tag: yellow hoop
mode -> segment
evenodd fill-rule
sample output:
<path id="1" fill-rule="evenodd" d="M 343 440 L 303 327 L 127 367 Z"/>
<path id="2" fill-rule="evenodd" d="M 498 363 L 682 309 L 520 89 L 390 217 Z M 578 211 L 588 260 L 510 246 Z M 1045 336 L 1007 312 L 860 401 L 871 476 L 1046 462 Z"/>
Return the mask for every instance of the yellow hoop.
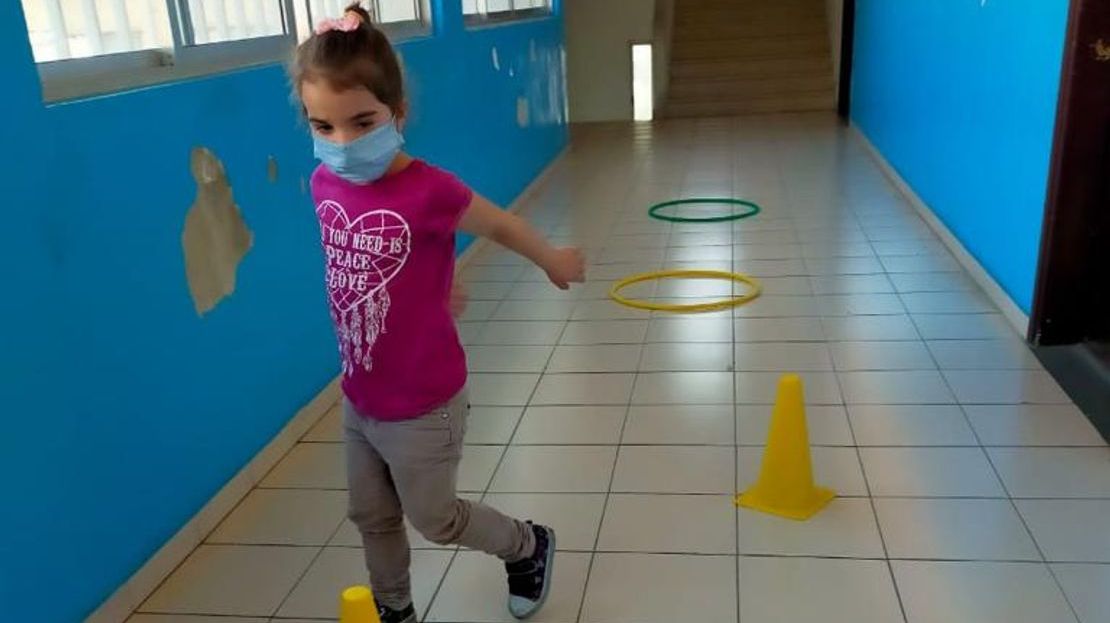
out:
<path id="1" fill-rule="evenodd" d="M 757 279 L 743 274 L 716 270 L 667 270 L 638 274 L 627 277 L 614 284 L 609 293 L 610 298 L 619 304 L 636 309 L 677 313 L 700 313 L 730 309 L 750 302 L 759 297 L 762 292 L 762 285 Z M 666 304 L 626 298 L 620 294 L 621 289 L 640 282 L 672 278 L 717 279 L 746 284 L 751 288 L 747 293 L 722 300 L 688 304 Z"/>

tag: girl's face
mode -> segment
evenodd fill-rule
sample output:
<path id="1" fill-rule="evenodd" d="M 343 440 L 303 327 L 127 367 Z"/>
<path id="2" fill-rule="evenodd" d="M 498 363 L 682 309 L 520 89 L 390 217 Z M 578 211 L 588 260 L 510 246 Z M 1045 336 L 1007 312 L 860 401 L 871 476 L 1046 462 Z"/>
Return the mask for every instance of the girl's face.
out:
<path id="1" fill-rule="evenodd" d="M 364 88 L 356 88 L 337 91 L 323 80 L 318 81 L 305 81 L 301 87 L 301 99 L 314 133 L 319 135 L 334 143 L 347 144 L 363 136 L 376 128 L 393 120 L 393 114 L 389 107 L 380 101 L 372 92 Z"/>

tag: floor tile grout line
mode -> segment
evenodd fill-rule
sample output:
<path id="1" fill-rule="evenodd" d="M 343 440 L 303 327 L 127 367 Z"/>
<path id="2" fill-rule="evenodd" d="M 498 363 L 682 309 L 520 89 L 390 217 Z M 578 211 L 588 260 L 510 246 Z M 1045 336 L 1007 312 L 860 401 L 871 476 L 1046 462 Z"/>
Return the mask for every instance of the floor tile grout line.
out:
<path id="1" fill-rule="evenodd" d="M 878 449 L 973 449 L 977 448 L 1009 450 L 1035 449 L 1048 450 L 1104 450 L 1107 446 L 1093 442 L 1089 444 L 996 444 L 982 445 L 975 443 L 932 443 L 928 444 L 890 443 L 824 443 L 811 441 L 811 447 Z M 582 442 L 518 443 L 486 442 L 466 443 L 466 447 L 614 447 L 618 445 L 633 447 L 699 447 L 710 448 L 737 445 L 742 448 L 762 448 L 765 443 L 723 443 L 683 442 L 675 443 L 659 442 L 613 443 L 589 441 Z M 846 409 L 850 418 L 851 407 L 927 407 L 931 406 L 956 408 L 961 405 L 945 403 L 927 404 L 861 404 L 853 403 L 848 405 L 817 403 L 809 403 L 805 407 L 817 407 Z M 673 404 L 662 403 L 649 404 L 632 404 L 632 408 L 687 407 L 773 407 L 773 403 L 738 403 L 734 405 L 727 403 Z M 261 483 L 251 490 L 319 490 L 324 491 L 347 490 L 342 487 L 314 485 L 308 486 L 265 484 Z M 1110 499 L 1110 495 L 1030 496 L 1016 495 L 1013 499 L 1088 499 L 1095 500 Z M 542 404 L 534 407 L 539 408 L 607 409 L 618 408 L 624 405 L 571 404 L 557 405 Z M 300 444 L 319 446 L 343 446 L 342 441 L 314 440 Z M 481 408 L 524 410 L 520 405 L 474 405 Z M 1024 405 L 1002 404 L 985 406 L 1020 406 Z M 960 496 L 933 496 L 938 497 L 964 497 Z"/>
<path id="2" fill-rule="evenodd" d="M 303 443 L 305 438 L 319 422 L 323 420 L 335 405 L 327 409 L 292 445 L 279 459 L 275 460 L 268 470 L 253 484 L 245 495 L 210 529 L 172 569 L 141 600 L 128 615 L 147 612 L 142 607 L 162 588 L 166 585 L 175 574 L 185 565 L 198 549 L 207 545 L 212 546 L 229 545 L 242 546 L 246 544 L 214 543 L 209 542 L 210 538 L 229 517 L 242 506 L 253 491 L 263 489 L 262 483 L 289 455 L 298 444 Z M 302 574 L 275 610 L 275 614 L 303 577 Z M 317 554 L 305 569 L 305 574 L 319 555 L 319 551 Z"/>
<path id="3" fill-rule="evenodd" d="M 587 554 L 593 552 L 602 553 L 679 555 L 724 557 L 731 556 L 773 558 L 807 558 L 841 560 L 886 560 L 912 562 L 967 562 L 990 563 L 1016 563 L 1043 566 L 1045 561 L 1035 558 L 1010 557 L 934 556 L 881 556 L 838 554 L 820 554 L 800 552 L 764 552 L 736 553 L 732 551 L 712 552 L 669 549 L 602 549 L 568 548 L 557 550 L 564 553 Z M 361 551 L 363 547 L 356 545 L 317 545 L 246 543 L 217 543 L 209 546 L 216 547 L 259 548 L 299 550 L 319 549 L 332 550 Z M 1094 567 L 1110 567 L 1110 560 L 1061 559 L 1048 561 L 1048 564 L 1089 566 Z M 475 552 L 466 548 L 450 547 L 415 547 L 412 551 L 447 553 L 457 549 L 461 552 Z M 693 497 L 711 497 L 726 498 L 728 494 L 701 495 L 693 493 Z M 863 496 L 840 498 L 845 499 L 865 500 Z M 689 494 L 670 494 L 671 497 L 683 497 Z M 602 495 L 596 492 L 589 495 Z M 148 610 L 143 613 L 153 613 Z"/>
<path id="4" fill-rule="evenodd" d="M 870 497 L 879 500 L 950 500 L 1007 501 L 1007 496 L 961 495 L 882 495 L 870 496 L 863 494 L 847 494 L 838 497 L 845 499 L 866 499 Z M 679 496 L 718 497 L 732 495 L 732 491 L 694 491 L 684 492 L 628 489 L 613 491 L 618 495 L 656 496 L 658 497 Z M 550 495 L 554 496 L 599 495 L 605 493 L 599 490 L 491 491 L 491 495 Z M 1015 501 L 1066 502 L 1086 503 L 1110 501 L 1110 497 L 1019 497 Z M 265 543 L 219 541 L 204 544 L 216 546 L 235 545 L 249 546 L 304 547 L 317 546 L 313 544 Z M 263 487 L 268 491 L 322 491 L 345 492 L 348 489 L 307 487 Z M 678 446 L 685 448 L 705 448 L 727 449 L 727 445 L 715 446 Z M 463 490 L 459 492 L 470 495 L 483 495 L 481 490 Z M 820 446 L 845 450 L 852 449 L 847 446 L 834 447 L 830 446 Z M 759 448 L 763 446 L 739 446 L 743 449 Z M 1071 561 L 1049 559 L 1049 562 L 1075 562 Z M 627 447 L 671 447 L 669 446 L 631 446 Z M 328 547 L 346 547 L 328 544 Z"/>
<path id="5" fill-rule="evenodd" d="M 322 556 L 327 549 L 327 545 L 319 547 L 313 557 L 298 576 L 295 582 L 291 584 L 289 589 L 280 601 L 268 618 L 272 618 L 276 616 L 286 604 L 294 593 L 311 571 L 316 563 Z"/>
<path id="6" fill-rule="evenodd" d="M 490 474 L 483 490 L 479 498 L 480 502 L 484 501 L 489 494 L 494 481 L 505 461 L 509 449 L 513 447 L 512 443 L 522 424 L 530 404 L 541 386 L 546 370 L 554 356 L 555 349 L 553 347 L 549 354 L 544 369 L 539 375 L 529 394 L 526 405 L 521 409 L 521 413 L 512 432 L 509 437 L 509 442 L 503 446 L 497 462 Z M 421 620 L 425 620 L 430 616 L 435 603 L 462 548 L 455 548 L 441 577 L 426 606 Z M 568 322 L 563 322 L 563 326 L 560 332 L 560 338 L 566 331 Z M 466 444 L 464 434 L 464 449 Z"/>
<path id="7" fill-rule="evenodd" d="M 540 373 L 529 395 L 527 402 L 523 407 L 507 443 L 503 446 L 498 460 L 491 472 L 479 497 L 479 502 L 484 501 L 489 494 L 494 481 L 505 460 L 514 439 L 523 421 L 529 406 L 543 381 L 544 375 L 554 355 L 555 350 L 553 346 L 548 355 L 547 362 L 544 367 L 544 371 Z M 441 577 L 420 618 L 425 621 L 431 614 L 433 607 L 462 548 L 455 548 Z M 566 331 L 570 320 L 562 321 L 558 343 Z M 526 264 L 520 270 L 521 276 L 532 268 Z M 526 208 L 521 214 L 526 214 L 529 210 Z M 466 444 L 464 434 L 464 449 Z"/>
<path id="8" fill-rule="evenodd" d="M 601 536 L 609 506 L 613 493 L 612 488 L 620 458 L 620 451 L 623 444 L 618 444 L 614 453 L 612 466 L 610 470 L 609 481 L 605 492 L 592 550 L 590 550 L 590 559 L 587 566 L 587 570 L 579 605 L 576 621 L 581 621 L 592 575 L 594 563 L 599 552 Z M 625 411 L 622 421 L 619 439 L 623 438 L 631 412 L 631 403 L 625 406 Z M 630 393 L 635 390 L 635 382 Z"/>
<path id="9" fill-rule="evenodd" d="M 734 565 L 735 571 L 735 614 L 737 623 L 741 623 L 742 611 L 741 544 L 740 524 L 741 518 L 740 508 L 736 502 L 740 494 L 739 467 L 739 450 L 740 442 L 739 425 L 737 373 L 737 325 L 735 313 L 730 313 L 728 322 L 731 339 L 729 346 L 730 357 L 732 364 L 730 368 L 730 380 L 732 391 L 732 419 L 734 447 L 732 461 L 733 489 L 734 493 L 733 506 L 733 519 L 732 524 L 736 557 Z M 735 243 L 737 232 L 730 222 L 730 239 L 733 243 L 730 263 L 736 272 L 737 263 Z M 733 184 L 733 197 L 738 194 L 734 175 Z"/>
<path id="10" fill-rule="evenodd" d="M 1084 445 L 1070 444 L 991 444 L 987 445 L 942 443 L 922 444 L 867 444 L 817 443 L 811 442 L 812 447 L 846 448 L 915 449 L 965 449 L 982 447 L 988 449 L 1063 449 L 1067 450 L 1106 449 L 1106 445 L 1093 443 Z M 764 443 L 711 443 L 697 442 L 669 443 L 649 443 L 641 442 L 624 444 L 595 442 L 553 443 L 518 443 L 478 442 L 463 444 L 469 447 L 514 446 L 518 447 L 611 446 L 621 445 L 651 447 L 725 447 L 736 445 L 743 447 L 762 447 Z M 845 408 L 858 407 L 957 407 L 961 405 L 949 403 L 916 403 L 910 404 L 868 403 L 864 404 L 854 403 L 847 405 L 832 403 L 806 403 L 805 407 Z M 693 403 L 689 404 L 669 403 L 633 403 L 633 407 L 655 408 L 660 407 L 774 407 L 773 403 Z M 579 408 L 590 409 L 618 408 L 624 406 L 619 404 L 541 404 L 532 406 L 539 408 Z M 347 490 L 343 488 L 321 486 L 293 486 L 260 484 L 253 489 L 300 489 Z M 1110 495 L 1090 496 L 1012 496 L 1016 499 L 1108 499 Z M 299 445 L 326 446 L 343 446 L 343 441 L 312 440 Z M 481 408 L 522 410 L 522 405 L 473 405 Z M 984 406 L 1029 406 L 1025 405 L 1002 404 Z"/>
<path id="11" fill-rule="evenodd" d="M 872 511 L 872 515 L 879 537 L 885 559 L 885 565 L 901 614 L 903 622 L 909 622 L 909 614 L 902 593 L 902 588 L 899 584 L 890 556 L 890 552 L 886 540 L 886 534 L 878 512 L 869 477 L 855 433 L 850 412 L 847 406 L 847 398 L 845 394 L 841 374 L 836 374 L 836 379 L 841 392 L 841 396 L 846 404 L 845 410 L 848 416 L 848 424 L 852 434 L 857 459 L 866 489 L 868 501 Z M 905 304 L 900 295 L 896 295 L 901 305 L 905 311 Z M 912 316 L 906 311 L 910 323 L 916 328 Z M 868 245 L 874 250 L 872 243 L 868 241 Z M 887 281 L 891 279 L 886 275 Z"/>
<path id="12" fill-rule="evenodd" d="M 625 433 L 630 417 L 639 375 L 634 373 L 625 409 L 625 413 L 618 438 L 618 444 L 615 452 L 595 537 L 593 550 L 590 555 L 577 614 L 575 621 L 581 623 L 585 612 L 586 603 L 593 577 L 594 566 L 596 561 L 610 501 L 612 497 L 612 491 L 618 466 Z M 646 330 L 640 344 L 637 367 L 641 367 L 645 351 L 644 344 L 647 338 Z M 668 241 L 673 232 L 673 227 L 667 223 L 666 234 Z M 648 316 L 648 332 L 650 327 L 651 314 Z M 625 197 L 631 194 L 630 188 Z"/>
<path id="13" fill-rule="evenodd" d="M 959 409 L 978 444 L 978 449 L 982 454 L 1003 491 L 1011 509 L 1020 522 L 1025 532 L 1040 558 L 1040 562 L 1049 574 L 1060 595 L 1067 605 L 1076 623 L 1082 623 L 1077 610 L 1052 564 L 1048 562 L 1045 552 L 1015 500 L 1009 487 L 988 450 L 989 446 L 984 445 L 981 437 L 963 403 L 960 403 L 954 387 L 952 387 L 947 375 L 941 373 L 941 378 L 949 392 L 956 398 Z M 939 365 L 934 352 L 931 348 L 927 348 L 930 357 Z M 920 335 L 920 327 L 915 319 L 911 315 L 911 321 Z"/>
<path id="14" fill-rule="evenodd" d="M 446 580 L 461 549 L 457 547 L 451 551 L 451 555 L 441 576 L 420 617 L 421 622 L 430 616 L 436 600 Z M 514 436 L 522 421 L 527 407 L 521 409 L 521 413 L 509 438 L 509 442 L 503 446 L 497 463 L 491 472 L 478 501 L 484 500 L 488 493 L 494 479 L 507 454 Z M 537 390 L 543 378 L 541 373 L 531 391 L 529 402 Z M 529 268 L 526 263 L 519 271 L 521 276 L 525 273 Z M 549 363 L 554 351 L 553 347 L 548 356 Z M 565 322 L 559 336 L 566 330 Z M 500 308 L 504 301 L 500 301 L 496 307 Z M 488 325 L 489 320 L 482 329 L 483 333 Z M 465 450 L 465 434 L 463 444 Z M 526 214 L 527 209 L 521 211 Z M 468 404 L 468 411 L 472 406 Z"/>

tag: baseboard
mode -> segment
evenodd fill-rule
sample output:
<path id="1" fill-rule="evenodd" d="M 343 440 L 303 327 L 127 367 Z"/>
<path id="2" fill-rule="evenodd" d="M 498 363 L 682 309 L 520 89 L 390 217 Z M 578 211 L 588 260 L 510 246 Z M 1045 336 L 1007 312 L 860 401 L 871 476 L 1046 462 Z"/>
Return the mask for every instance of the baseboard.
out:
<path id="1" fill-rule="evenodd" d="M 1032 349 L 1041 362 L 1109 444 L 1110 442 L 1110 352 L 1106 352 L 1107 346 L 1089 342 L 1085 343 L 1056 346 L 1039 346 Z"/>
<path id="2" fill-rule="evenodd" d="M 938 236 L 958 261 L 982 289 L 1020 335 L 1022 340 L 1026 339 L 1030 322 L 1028 317 L 1014 301 L 937 216 L 933 210 L 925 203 L 857 126 L 853 124 L 851 128 L 883 172 L 910 203 L 921 217 Z"/>
<path id="3" fill-rule="evenodd" d="M 191 519 L 95 611 L 85 619 L 86 623 L 123 623 L 216 527 L 317 422 L 339 401 L 341 394 L 338 377 L 296 414 L 276 436 L 241 470 Z M 566 155 L 568 148 L 564 150 L 524 189 L 506 210 L 519 213 L 529 199 L 548 178 L 556 166 Z M 456 260 L 459 266 L 466 266 L 489 241 L 479 238 Z"/>
<path id="4" fill-rule="evenodd" d="M 85 619 L 86 623 L 120 623 L 128 618 L 214 529 L 319 420 L 339 401 L 341 395 L 338 378 L 331 382 L 290 420 L 274 438 L 137 571 L 98 608 Z"/>
<path id="5" fill-rule="evenodd" d="M 517 197 L 510 205 L 506 207 L 506 211 L 513 213 L 520 213 L 527 202 L 548 179 L 558 165 L 565 157 L 569 150 L 568 145 L 549 163 Z M 457 271 L 467 266 L 469 262 L 488 246 L 495 243 L 487 239 L 477 238 L 456 260 L 456 267 Z"/>

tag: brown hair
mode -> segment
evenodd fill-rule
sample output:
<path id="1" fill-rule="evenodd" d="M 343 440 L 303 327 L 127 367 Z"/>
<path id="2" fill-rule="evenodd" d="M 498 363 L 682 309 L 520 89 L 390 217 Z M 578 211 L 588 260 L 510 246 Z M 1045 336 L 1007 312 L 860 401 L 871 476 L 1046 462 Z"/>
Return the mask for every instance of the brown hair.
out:
<path id="1" fill-rule="evenodd" d="M 337 91 L 362 87 L 370 91 L 397 116 L 403 115 L 405 107 L 404 82 L 398 58 L 386 35 L 374 25 L 370 14 L 356 0 L 345 9 L 344 16 L 355 13 L 361 23 L 354 31 L 332 30 L 311 36 L 297 48 L 290 70 L 293 86 L 299 97 L 303 82 L 323 80 Z"/>

